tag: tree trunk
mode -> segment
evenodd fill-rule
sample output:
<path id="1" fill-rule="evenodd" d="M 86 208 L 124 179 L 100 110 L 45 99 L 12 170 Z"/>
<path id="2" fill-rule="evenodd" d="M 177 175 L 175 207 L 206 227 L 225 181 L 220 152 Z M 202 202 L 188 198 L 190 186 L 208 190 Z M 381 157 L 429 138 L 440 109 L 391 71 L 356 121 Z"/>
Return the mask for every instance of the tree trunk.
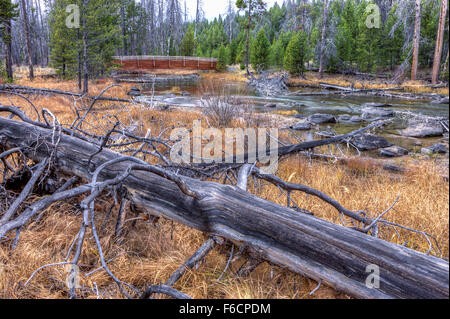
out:
<path id="1" fill-rule="evenodd" d="M 356 298 L 449 298 L 449 265 L 447 261 L 415 251 L 309 215 L 300 213 L 254 196 L 243 190 L 233 186 L 201 181 L 182 176 L 185 188 L 192 190 L 199 194 L 198 199 L 190 196 L 173 182 L 154 173 L 135 171 L 122 183 L 135 204 L 155 216 L 162 216 L 214 236 L 225 238 L 237 244 L 243 244 L 249 247 L 249 253 L 257 259 L 265 260 L 323 283 Z M 109 150 L 98 151 L 98 147 L 82 140 L 63 134 L 58 145 L 55 166 L 66 173 L 90 180 L 92 165 L 97 168 L 103 163 L 122 156 Z M 54 149 L 51 145 L 52 130 L 0 117 L 0 140 L 6 141 L 6 149 L 20 147 L 24 150 L 29 150 L 26 155 L 38 162 L 47 158 Z M 99 181 L 110 179 L 125 171 L 129 164 L 122 162 L 106 167 L 99 176 Z M 378 268 L 380 277 L 375 276 Z M 378 277 L 380 286 L 375 285 Z"/>
<path id="2" fill-rule="evenodd" d="M 447 11 L 447 0 L 442 0 L 441 5 L 440 16 L 437 35 L 435 52 L 434 59 L 432 75 L 432 84 L 437 84 L 438 79 L 440 70 L 442 53 L 444 37 L 445 29 L 445 23 Z"/>
<path id="3" fill-rule="evenodd" d="M 25 0 L 21 0 L 21 6 L 23 18 L 24 28 L 26 41 L 27 53 L 27 57 L 29 68 L 29 74 L 30 80 L 34 80 L 34 72 L 32 58 L 32 54 L 30 36 L 30 30 L 27 11 L 26 4 Z"/>
<path id="4" fill-rule="evenodd" d="M 87 24 L 86 22 L 87 18 L 86 19 L 87 11 L 86 13 L 88 1 L 87 0 L 83 0 L 83 21 L 82 19 L 83 27 L 83 69 L 84 77 L 83 94 L 87 94 L 89 89 L 88 86 L 88 61 L 87 42 Z"/>
<path id="5" fill-rule="evenodd" d="M 247 32 L 246 37 L 246 52 L 245 65 L 247 72 L 248 74 L 249 72 L 249 39 L 251 27 L 251 23 L 252 5 L 252 1 L 249 1 L 248 16 Z"/>
<path id="6" fill-rule="evenodd" d="M 324 57 L 325 43 L 327 26 L 328 10 L 327 11 L 328 4 L 328 0 L 324 0 L 323 17 L 323 21 L 322 32 L 320 50 L 320 60 L 319 73 L 319 77 L 322 78 L 323 77 L 324 65 Z"/>
<path id="7" fill-rule="evenodd" d="M 421 0 L 416 0 L 415 13 L 415 25 L 414 30 L 413 51 L 413 56 L 411 74 L 411 80 L 414 81 L 417 79 L 417 74 L 418 64 L 419 54 L 420 38 L 421 16 Z"/>
<path id="8" fill-rule="evenodd" d="M 122 0 L 121 3 L 120 9 L 121 23 L 122 34 L 123 48 L 123 54 L 121 55 L 125 56 L 128 55 L 128 45 L 126 27 L 126 15 L 125 17 L 126 11 L 125 4 L 125 0 Z"/>
<path id="9" fill-rule="evenodd" d="M 79 45 L 77 49 L 78 53 L 78 68 L 77 72 L 78 84 L 78 88 L 80 92 L 82 89 L 82 51 L 80 46 Z M 77 40 L 80 41 L 81 39 L 80 29 L 78 27 L 77 32 Z"/>
<path id="10" fill-rule="evenodd" d="M 11 20 L 9 20 L 4 23 L 5 30 L 6 40 L 4 40 L 5 44 L 5 67 L 8 81 L 12 81 L 13 79 L 12 57 L 12 49 L 11 28 Z"/>

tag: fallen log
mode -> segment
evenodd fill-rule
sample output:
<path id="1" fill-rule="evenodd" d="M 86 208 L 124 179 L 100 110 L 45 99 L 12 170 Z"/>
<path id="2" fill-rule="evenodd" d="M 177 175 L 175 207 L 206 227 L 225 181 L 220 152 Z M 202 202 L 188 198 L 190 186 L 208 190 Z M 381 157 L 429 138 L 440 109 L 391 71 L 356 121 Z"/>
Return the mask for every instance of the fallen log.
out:
<path id="1" fill-rule="evenodd" d="M 289 94 L 289 96 L 295 95 L 296 96 L 315 96 L 338 95 L 362 94 L 370 94 L 370 93 L 382 95 L 388 94 L 384 92 L 393 91 L 399 91 L 404 89 L 400 87 L 389 88 L 383 89 L 353 89 L 350 87 L 341 87 L 333 85 L 321 83 L 320 84 L 321 87 L 329 89 L 333 89 L 336 91 L 307 92 L 297 91 Z"/>
<path id="2" fill-rule="evenodd" d="M 0 93 L 9 91 L 21 93 L 37 93 L 57 95 L 62 95 L 79 97 L 83 97 L 85 94 L 66 91 L 52 89 L 36 88 L 24 86 L 20 86 L 4 84 L 0 84 Z M 128 99 L 105 97 L 102 96 L 98 97 L 88 96 L 89 99 L 94 99 L 106 101 L 133 103 L 133 101 Z"/>
<path id="3" fill-rule="evenodd" d="M 334 89 L 344 91 L 353 91 L 353 87 L 345 87 L 331 84 L 320 82 L 319 83 L 320 87 L 331 89 Z"/>
<path id="4" fill-rule="evenodd" d="M 183 186 L 189 190 L 195 190 L 196 196 L 191 196 L 176 183 L 159 174 L 134 170 L 122 183 L 129 193 L 134 203 L 155 216 L 161 216 L 199 230 L 211 236 L 221 237 L 238 244 L 245 244 L 262 259 L 318 281 L 357 298 L 449 298 L 449 265 L 447 261 L 428 255 L 310 216 L 256 197 L 237 187 L 202 181 L 182 176 Z M 118 153 L 105 149 L 98 153 L 98 147 L 78 138 L 62 134 L 56 152 L 55 165 L 59 170 L 92 181 L 92 167 L 97 168 L 109 161 L 123 157 Z M 19 147 L 34 161 L 41 161 L 49 157 L 54 150 L 52 143 L 53 130 L 26 123 L 0 117 L 0 139 L 8 150 Z M 104 168 L 98 176 L 98 181 L 113 179 L 128 169 L 130 164 L 125 160 Z M 379 269 L 379 288 L 366 284 L 373 267 Z M 91 154 L 97 154 L 93 159 Z"/>

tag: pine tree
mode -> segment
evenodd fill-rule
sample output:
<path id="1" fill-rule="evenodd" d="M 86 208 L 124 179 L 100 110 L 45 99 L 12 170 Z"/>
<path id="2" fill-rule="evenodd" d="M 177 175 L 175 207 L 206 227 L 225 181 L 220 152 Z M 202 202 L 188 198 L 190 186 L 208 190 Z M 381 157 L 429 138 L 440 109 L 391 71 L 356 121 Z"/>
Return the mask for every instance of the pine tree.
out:
<path id="1" fill-rule="evenodd" d="M 360 70 L 370 72 L 374 71 L 376 64 L 376 60 L 379 53 L 380 43 L 380 39 L 381 29 L 377 28 L 369 28 L 366 23 L 368 16 L 371 13 L 366 10 L 369 3 L 363 0 L 359 5 L 357 9 L 357 16 L 359 17 L 358 26 L 358 33 L 355 44 L 356 50 L 356 59 Z"/>
<path id="2" fill-rule="evenodd" d="M 70 1 L 61 0 L 56 2 L 50 14 L 49 21 L 51 31 L 50 34 L 50 65 L 57 70 L 57 73 L 64 78 L 72 78 L 77 70 L 77 60 L 79 48 L 78 49 L 79 44 L 76 40 L 78 36 L 77 34 L 77 30 L 66 26 L 66 8 Z"/>
<path id="3" fill-rule="evenodd" d="M 338 59 L 342 62 L 345 68 L 352 68 L 356 58 L 355 51 L 358 44 L 357 42 L 358 32 L 358 20 L 357 5 L 355 0 L 346 0 L 342 13 L 340 15 L 340 20 L 336 37 L 336 43 Z"/>
<path id="4" fill-rule="evenodd" d="M 260 71 L 258 70 L 263 70 L 267 68 L 268 64 L 268 60 L 270 52 L 270 44 L 267 38 L 265 30 L 261 29 L 258 33 L 256 38 L 252 44 L 252 56 L 251 61 L 254 69 Z"/>
<path id="5" fill-rule="evenodd" d="M 79 75 L 83 74 L 84 80 L 84 92 L 88 92 L 88 79 L 98 77 L 105 74 L 112 66 L 112 57 L 115 53 L 116 48 L 121 44 L 119 21 L 119 5 L 120 0 L 111 0 L 106 4 L 100 0 L 60 0 L 55 2 L 50 13 L 51 43 L 51 62 L 61 75 L 68 77 L 72 77 L 77 69 Z M 80 8 L 81 14 L 81 24 L 79 29 L 66 27 L 66 19 L 69 14 L 65 11 L 68 4 L 76 4 Z"/>
<path id="6" fill-rule="evenodd" d="M 13 4 L 11 0 L 0 0 L 0 33 L 5 44 L 5 52 L 6 56 L 5 59 L 6 79 L 9 83 L 13 80 L 12 59 L 12 51 L 11 42 L 12 44 L 11 28 L 12 20 L 19 16 L 18 4 Z"/>
<path id="7" fill-rule="evenodd" d="M 273 66 L 278 67 L 282 67 L 283 65 L 285 53 L 287 47 L 290 41 L 291 37 L 291 35 L 287 33 L 283 32 L 282 32 L 278 38 L 273 40 L 274 41 L 270 49 L 270 64 Z"/>
<path id="8" fill-rule="evenodd" d="M 245 49 L 246 49 L 245 56 L 245 66 L 248 73 L 248 68 L 250 56 L 249 48 L 250 42 L 250 32 L 252 25 L 252 18 L 257 14 L 259 14 L 265 11 L 265 2 L 261 0 L 237 0 L 236 5 L 239 10 L 245 10 L 246 14 L 246 36 Z"/>
<path id="9" fill-rule="evenodd" d="M 194 54 L 195 50 L 195 44 L 194 31 L 192 27 L 193 26 L 190 26 L 184 36 L 181 46 L 181 52 L 183 56 L 191 56 Z"/>
<path id="10" fill-rule="evenodd" d="M 404 28 L 400 25 L 394 29 L 394 26 L 398 24 L 397 10 L 398 4 L 394 4 L 389 13 L 388 14 L 387 20 L 383 27 L 383 31 L 382 39 L 380 47 L 379 62 L 382 65 L 387 66 L 388 62 L 390 70 L 393 70 L 395 65 L 401 63 L 402 52 L 402 48 L 404 41 L 404 34 L 403 36 Z"/>
<path id="11" fill-rule="evenodd" d="M 222 71 L 226 70 L 227 64 L 227 58 L 226 49 L 224 45 L 221 45 L 217 52 L 217 54 L 216 56 L 218 60 L 217 65 L 217 69 L 218 71 Z"/>
<path id="12" fill-rule="evenodd" d="M 305 72 L 306 42 L 306 36 L 303 32 L 299 31 L 299 32 L 293 34 L 292 38 L 287 47 L 284 59 L 284 67 L 290 74 L 295 75 L 301 75 Z"/>

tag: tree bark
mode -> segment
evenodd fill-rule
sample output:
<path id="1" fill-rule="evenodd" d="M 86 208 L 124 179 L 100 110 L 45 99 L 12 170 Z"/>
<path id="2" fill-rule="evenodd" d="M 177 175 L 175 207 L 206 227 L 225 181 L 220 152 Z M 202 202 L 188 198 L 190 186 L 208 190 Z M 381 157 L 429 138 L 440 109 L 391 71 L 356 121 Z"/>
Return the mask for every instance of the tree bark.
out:
<path id="1" fill-rule="evenodd" d="M 324 67 L 324 57 L 325 43 L 327 26 L 328 10 L 328 0 L 324 0 L 323 17 L 323 21 L 322 32 L 320 50 L 320 60 L 319 73 L 319 77 L 321 78 L 323 77 Z"/>
<path id="2" fill-rule="evenodd" d="M 254 256 L 311 278 L 357 298 L 449 298 L 449 266 L 448 262 L 359 232 L 300 213 L 254 196 L 236 187 L 182 177 L 185 186 L 199 194 L 198 199 L 188 195 L 176 184 L 154 173 L 134 171 L 123 183 L 135 204 L 155 216 L 162 216 L 201 231 L 209 235 L 225 238 L 235 243 L 247 245 Z M 55 166 L 67 173 L 76 175 L 89 181 L 92 177 L 88 163 L 92 154 L 98 153 L 90 162 L 97 168 L 104 163 L 122 156 L 109 150 L 98 151 L 98 147 L 74 137 L 62 135 L 58 146 Z M 19 147 L 30 150 L 26 155 L 37 161 L 45 160 L 53 150 L 51 146 L 52 130 L 0 117 L 0 140 L 5 141 L 6 148 Z M 98 181 L 114 178 L 123 172 L 129 164 L 122 162 L 107 167 L 100 173 Z M 371 274 L 368 267 L 379 267 L 379 289 L 366 284 Z"/>
<path id="3" fill-rule="evenodd" d="M 27 57 L 29 68 L 29 74 L 30 80 L 34 80 L 34 72 L 32 58 L 31 42 L 30 37 L 30 29 L 27 11 L 26 4 L 25 0 L 21 0 L 21 7 L 22 11 L 23 19 L 25 33 L 27 52 Z"/>
<path id="4" fill-rule="evenodd" d="M 435 52 L 434 59 L 432 75 L 432 84 L 437 84 L 438 79 L 440 70 L 442 53 L 444 37 L 445 29 L 445 21 L 447 12 L 448 0 L 442 0 L 441 5 L 440 16 L 437 35 Z"/>
<path id="5" fill-rule="evenodd" d="M 125 56 L 128 55 L 128 45 L 126 27 L 126 10 L 125 6 L 126 6 L 125 2 L 127 1 L 123 0 L 121 2 L 120 8 L 121 26 L 123 46 L 123 54 L 121 55 Z"/>
<path id="6" fill-rule="evenodd" d="M 83 36 L 82 34 L 83 42 L 83 75 L 84 79 L 83 86 L 83 94 L 87 94 L 89 89 L 88 86 L 88 76 L 89 78 L 88 72 L 89 74 L 88 67 L 88 62 L 87 41 L 87 24 L 86 20 L 88 0 L 83 0 L 83 21 L 82 19 L 83 27 Z"/>
<path id="7" fill-rule="evenodd" d="M 413 51 L 413 56 L 411 72 L 411 80 L 414 81 L 417 79 L 418 60 L 419 58 L 420 36 L 421 20 L 421 0 L 416 0 L 415 13 L 415 25 L 414 30 Z"/>
<path id="8" fill-rule="evenodd" d="M 5 67 L 8 81 L 12 81 L 13 79 L 12 57 L 12 49 L 11 28 L 11 21 L 9 20 L 5 22 L 5 33 L 6 37 L 5 44 Z"/>
<path id="9" fill-rule="evenodd" d="M 249 73 L 249 40 L 251 25 L 252 4 L 252 1 L 251 0 L 249 1 L 248 16 L 247 30 L 246 37 L 246 53 L 245 64 L 247 73 Z"/>

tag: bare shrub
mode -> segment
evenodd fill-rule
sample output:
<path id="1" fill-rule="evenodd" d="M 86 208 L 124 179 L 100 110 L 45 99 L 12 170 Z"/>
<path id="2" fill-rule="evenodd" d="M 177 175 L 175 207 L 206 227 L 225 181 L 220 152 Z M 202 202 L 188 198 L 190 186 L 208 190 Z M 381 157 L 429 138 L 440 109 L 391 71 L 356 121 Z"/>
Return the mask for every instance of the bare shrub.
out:
<path id="1" fill-rule="evenodd" d="M 201 102 L 203 108 L 203 112 L 205 116 L 208 120 L 209 124 L 214 126 L 221 127 L 229 126 L 234 118 L 239 115 L 240 111 L 235 98 L 228 96 L 216 96 L 209 95 L 202 97 Z"/>

